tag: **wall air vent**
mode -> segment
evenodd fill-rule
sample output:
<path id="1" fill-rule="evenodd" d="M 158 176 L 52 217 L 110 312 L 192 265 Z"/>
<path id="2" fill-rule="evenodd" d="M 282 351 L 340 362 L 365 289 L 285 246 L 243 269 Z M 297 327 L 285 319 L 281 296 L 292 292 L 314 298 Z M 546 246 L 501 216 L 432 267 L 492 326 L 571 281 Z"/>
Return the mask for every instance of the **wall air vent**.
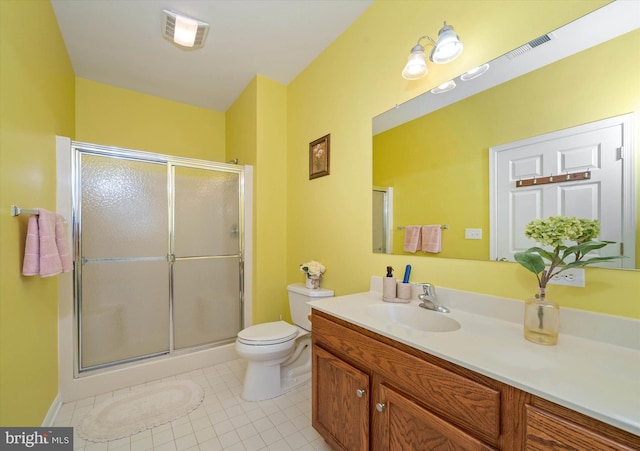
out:
<path id="1" fill-rule="evenodd" d="M 541 36 L 517 48 L 506 54 L 507 59 L 513 59 L 520 55 L 529 51 L 536 47 L 537 47 L 555 38 L 555 36 L 551 33 Z"/>

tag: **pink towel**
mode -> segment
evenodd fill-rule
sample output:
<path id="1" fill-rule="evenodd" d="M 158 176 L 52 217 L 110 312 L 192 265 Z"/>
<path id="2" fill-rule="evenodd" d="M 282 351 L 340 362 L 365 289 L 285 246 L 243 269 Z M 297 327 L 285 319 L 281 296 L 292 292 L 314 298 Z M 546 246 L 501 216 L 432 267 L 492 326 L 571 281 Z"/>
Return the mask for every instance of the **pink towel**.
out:
<path id="1" fill-rule="evenodd" d="M 34 216 L 29 217 L 27 236 L 25 247 L 25 258 L 23 264 L 23 275 L 29 276 L 38 274 L 42 277 L 48 277 L 71 271 L 72 267 L 71 257 L 67 248 L 64 226 L 64 219 L 61 215 L 42 209 L 38 209 L 39 213 L 38 217 Z"/>
<path id="2" fill-rule="evenodd" d="M 405 226 L 405 233 L 403 251 L 408 252 L 414 253 L 421 248 L 421 226 L 417 225 Z"/>
<path id="3" fill-rule="evenodd" d="M 441 225 L 426 225 L 422 227 L 422 243 L 421 250 L 425 252 L 433 253 L 437 253 L 441 252 Z"/>
<path id="4" fill-rule="evenodd" d="M 25 247 L 25 252 L 23 264 L 23 275 L 28 276 L 38 275 L 40 270 L 39 257 L 40 259 L 39 241 L 38 216 L 34 215 L 31 215 L 28 220 L 28 226 Z"/>
<path id="5" fill-rule="evenodd" d="M 72 271 L 73 267 L 71 254 L 67 245 L 67 240 L 65 226 L 65 218 L 60 214 L 56 214 L 55 236 L 58 253 L 61 262 L 62 272 L 64 273 Z"/>

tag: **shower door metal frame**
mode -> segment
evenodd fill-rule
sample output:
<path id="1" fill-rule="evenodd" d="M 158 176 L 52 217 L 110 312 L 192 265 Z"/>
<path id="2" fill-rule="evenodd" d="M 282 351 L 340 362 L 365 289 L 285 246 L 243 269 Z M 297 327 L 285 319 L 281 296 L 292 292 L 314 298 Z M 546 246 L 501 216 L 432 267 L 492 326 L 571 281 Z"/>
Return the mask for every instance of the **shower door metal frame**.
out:
<path id="1" fill-rule="evenodd" d="M 152 358 L 183 354 L 229 342 L 233 339 L 204 344 L 178 350 L 174 350 L 174 323 L 173 264 L 176 260 L 174 247 L 175 167 L 187 167 L 238 174 L 238 254 L 218 256 L 212 258 L 239 258 L 239 291 L 238 308 L 240 312 L 238 330 L 242 329 L 244 322 L 244 281 L 245 225 L 244 205 L 245 201 L 244 184 L 244 167 L 230 164 L 174 156 L 81 142 L 71 141 L 72 163 L 71 173 L 73 246 L 74 252 L 74 307 L 73 311 L 74 337 L 74 378 L 80 377 L 112 369 L 114 366 L 119 368 Z M 142 356 L 135 357 L 85 368 L 81 368 L 82 344 L 82 267 L 90 261 L 84 258 L 82 251 L 81 192 L 81 158 L 83 154 L 130 160 L 153 164 L 160 164 L 166 166 L 167 172 L 166 180 L 167 184 L 168 233 L 167 254 L 162 260 L 166 260 L 168 265 L 169 299 L 169 337 L 168 350 Z M 99 259 L 94 261 L 129 261 L 158 260 L 152 257 L 142 258 Z M 212 257 L 181 257 L 180 260 L 210 258 Z"/>

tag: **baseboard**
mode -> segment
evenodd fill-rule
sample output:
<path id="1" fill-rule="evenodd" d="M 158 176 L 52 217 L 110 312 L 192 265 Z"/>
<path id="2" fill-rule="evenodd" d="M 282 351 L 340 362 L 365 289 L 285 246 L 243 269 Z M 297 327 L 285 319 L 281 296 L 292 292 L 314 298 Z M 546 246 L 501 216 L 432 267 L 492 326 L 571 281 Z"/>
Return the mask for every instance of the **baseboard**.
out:
<path id="1" fill-rule="evenodd" d="M 62 400 L 61 395 L 59 392 L 56 397 L 52 403 L 42 423 L 41 427 L 52 427 L 54 424 L 57 416 L 62 405 Z"/>

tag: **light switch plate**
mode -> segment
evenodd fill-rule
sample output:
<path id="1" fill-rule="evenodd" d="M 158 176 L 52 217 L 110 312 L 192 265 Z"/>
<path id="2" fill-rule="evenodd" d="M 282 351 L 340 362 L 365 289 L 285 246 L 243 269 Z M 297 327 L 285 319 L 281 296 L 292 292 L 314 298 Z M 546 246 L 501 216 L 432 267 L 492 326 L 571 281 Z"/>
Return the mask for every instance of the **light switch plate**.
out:
<path id="1" fill-rule="evenodd" d="M 465 239 L 469 239 L 478 240 L 482 239 L 482 229 L 480 228 L 465 228 Z"/>

